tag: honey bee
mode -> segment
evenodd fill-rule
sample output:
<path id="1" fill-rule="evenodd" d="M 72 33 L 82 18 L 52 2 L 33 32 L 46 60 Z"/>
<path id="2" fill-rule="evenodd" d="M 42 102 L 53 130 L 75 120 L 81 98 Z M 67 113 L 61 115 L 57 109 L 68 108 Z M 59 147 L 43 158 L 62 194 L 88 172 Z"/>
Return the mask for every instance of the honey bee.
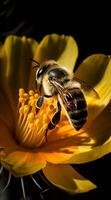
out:
<path id="1" fill-rule="evenodd" d="M 36 76 L 36 89 L 40 92 L 40 96 L 37 102 L 37 108 L 40 109 L 43 103 L 44 97 L 49 98 L 56 95 L 58 100 L 57 101 L 57 111 L 48 125 L 48 127 L 46 131 L 46 135 L 47 137 L 47 132 L 49 129 L 53 129 L 59 123 L 61 114 L 61 108 L 62 106 L 65 111 L 66 115 L 72 127 L 76 129 L 77 131 L 81 129 L 86 122 L 88 114 L 87 105 L 87 104 L 83 91 L 84 90 L 88 89 L 95 98 L 99 98 L 99 97 L 98 93 L 94 90 L 94 88 L 89 85 L 85 82 L 76 77 L 72 73 L 68 71 L 68 69 L 62 66 L 59 66 L 57 62 L 53 60 L 49 60 L 41 64 L 40 64 L 36 61 L 32 59 L 32 61 L 36 63 L 37 64 L 33 67 L 37 67 Z"/>

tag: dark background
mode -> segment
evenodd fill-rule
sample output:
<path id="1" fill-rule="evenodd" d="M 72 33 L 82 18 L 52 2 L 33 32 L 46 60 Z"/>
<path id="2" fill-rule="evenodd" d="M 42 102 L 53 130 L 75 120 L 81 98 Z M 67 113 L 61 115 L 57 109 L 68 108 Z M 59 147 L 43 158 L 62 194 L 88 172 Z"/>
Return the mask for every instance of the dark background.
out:
<path id="1" fill-rule="evenodd" d="M 53 33 L 72 35 L 76 40 L 78 44 L 79 48 L 79 53 L 78 64 L 87 56 L 94 53 L 98 53 L 111 54 L 111 31 L 110 27 L 111 21 L 110 12 L 108 3 L 97 3 L 87 3 L 78 2 L 78 5 L 73 4 L 70 2 L 61 2 L 54 1 L 48 4 L 48 2 L 36 1 L 31 0 L 27 2 L 28 1 L 0 0 L 0 40 L 4 41 L 5 37 L 10 34 L 23 35 L 29 36 L 40 41 L 46 34 Z M 50 189 L 48 192 L 44 193 L 44 199 L 48 200 L 52 199 L 71 200 L 82 200 L 103 199 L 107 200 L 111 199 L 111 188 L 110 184 L 111 174 L 111 158 L 110 154 L 94 162 L 86 164 L 78 165 L 73 166 L 83 175 L 91 180 L 98 185 L 98 189 L 86 193 L 73 196 L 68 195 L 63 192 L 56 189 Z M 18 200 L 22 195 L 20 183 L 19 179 L 12 178 L 12 181 L 7 191 L 4 195 L 8 196 L 6 200 L 14 199 Z M 24 177 L 26 192 L 30 199 L 34 200 L 39 198 L 39 193 L 36 188 L 36 187 L 28 177 Z M 45 189 L 46 184 L 42 181 L 40 177 L 37 178 Z M 8 172 L 4 172 L 4 178 L 6 173 Z M 1 196 L 1 200 L 5 200 Z"/>

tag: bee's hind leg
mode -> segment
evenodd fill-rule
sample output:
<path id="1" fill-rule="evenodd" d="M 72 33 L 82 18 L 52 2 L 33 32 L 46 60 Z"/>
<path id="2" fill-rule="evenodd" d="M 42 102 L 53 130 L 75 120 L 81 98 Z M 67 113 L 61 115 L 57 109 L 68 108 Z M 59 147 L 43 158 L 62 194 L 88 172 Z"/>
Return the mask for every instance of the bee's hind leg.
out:
<path id="1" fill-rule="evenodd" d="M 49 130 L 54 129 L 59 122 L 60 121 L 61 111 L 61 106 L 58 100 L 57 105 L 57 111 L 52 118 L 52 119 L 49 123 L 45 133 L 46 143 L 48 143 L 47 137 L 48 131 Z"/>

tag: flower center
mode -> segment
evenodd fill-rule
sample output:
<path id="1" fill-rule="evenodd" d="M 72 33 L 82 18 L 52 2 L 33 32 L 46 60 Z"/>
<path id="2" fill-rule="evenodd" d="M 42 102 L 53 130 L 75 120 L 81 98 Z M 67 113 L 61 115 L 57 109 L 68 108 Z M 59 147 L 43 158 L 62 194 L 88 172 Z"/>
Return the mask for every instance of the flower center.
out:
<path id="1" fill-rule="evenodd" d="M 53 115 L 53 114 L 56 110 L 56 104 L 53 102 L 56 101 L 54 98 L 51 98 L 47 100 L 45 99 L 41 108 L 42 109 L 38 109 L 36 105 L 39 95 L 32 90 L 29 91 L 29 93 L 26 93 L 23 88 L 19 89 L 19 100 L 17 113 L 16 126 L 16 139 L 18 143 L 24 147 L 32 148 L 36 148 L 46 143 L 46 140 L 45 133 L 49 123 Z"/>

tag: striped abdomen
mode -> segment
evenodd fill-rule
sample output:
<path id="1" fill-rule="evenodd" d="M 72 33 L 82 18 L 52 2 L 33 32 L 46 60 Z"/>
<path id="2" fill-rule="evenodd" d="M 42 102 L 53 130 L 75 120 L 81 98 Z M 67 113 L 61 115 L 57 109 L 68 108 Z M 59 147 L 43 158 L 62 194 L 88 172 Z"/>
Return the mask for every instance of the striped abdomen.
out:
<path id="1" fill-rule="evenodd" d="M 80 130 L 86 122 L 87 114 L 87 106 L 86 101 L 84 97 L 83 92 L 79 89 L 81 88 L 70 88 L 72 89 L 68 89 L 64 94 L 64 105 L 68 114 L 69 117 L 68 117 L 72 125 L 73 125 L 76 130 Z"/>

